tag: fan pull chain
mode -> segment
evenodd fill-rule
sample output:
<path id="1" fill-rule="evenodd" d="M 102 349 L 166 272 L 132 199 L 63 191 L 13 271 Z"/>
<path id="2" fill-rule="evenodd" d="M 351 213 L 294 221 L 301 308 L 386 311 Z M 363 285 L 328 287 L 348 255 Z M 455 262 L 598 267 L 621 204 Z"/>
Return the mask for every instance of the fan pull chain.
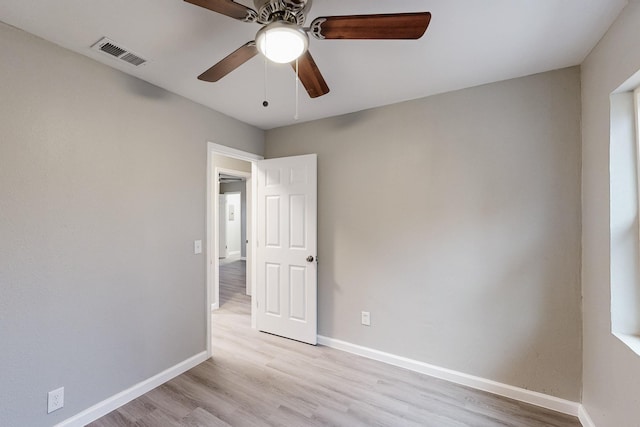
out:
<path id="1" fill-rule="evenodd" d="M 299 117 L 299 70 L 298 66 L 299 66 L 298 58 L 296 58 L 295 89 L 295 111 L 294 120 L 298 121 Z"/>
<path id="2" fill-rule="evenodd" d="M 265 55 L 264 62 L 264 96 L 263 107 L 268 107 L 269 103 L 267 99 L 268 99 L 267 86 L 267 77 L 268 61 Z"/>

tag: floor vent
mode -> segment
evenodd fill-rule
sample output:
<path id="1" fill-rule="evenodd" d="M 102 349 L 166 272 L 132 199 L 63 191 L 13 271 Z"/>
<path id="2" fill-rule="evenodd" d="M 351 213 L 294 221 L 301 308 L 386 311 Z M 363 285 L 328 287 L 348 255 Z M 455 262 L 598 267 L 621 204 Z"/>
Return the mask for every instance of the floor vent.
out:
<path id="1" fill-rule="evenodd" d="M 115 42 L 105 37 L 103 38 L 90 47 L 93 49 L 99 51 L 135 66 L 139 66 L 147 62 L 147 60 L 134 53 Z"/>

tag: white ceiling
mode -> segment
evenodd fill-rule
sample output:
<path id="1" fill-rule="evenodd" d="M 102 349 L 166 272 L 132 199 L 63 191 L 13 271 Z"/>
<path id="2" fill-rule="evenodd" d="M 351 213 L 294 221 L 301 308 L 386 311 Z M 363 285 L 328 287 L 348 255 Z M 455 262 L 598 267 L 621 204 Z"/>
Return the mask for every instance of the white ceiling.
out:
<path id="1" fill-rule="evenodd" d="M 431 23 L 425 35 L 419 41 L 378 41 L 310 40 L 310 49 L 331 90 L 330 94 L 311 100 L 302 87 L 299 99 L 299 122 L 342 114 L 477 85 L 580 64 L 625 6 L 626 0 L 315 0 L 307 19 L 307 25 L 317 16 L 428 11 L 432 13 Z M 1 0 L 0 5 L 0 20 L 250 124 L 267 129 L 295 123 L 295 76 L 290 66 L 270 64 L 267 72 L 269 108 L 263 108 L 265 74 L 263 57 L 257 56 L 217 83 L 207 83 L 196 80 L 198 75 L 243 44 L 253 39 L 259 26 L 238 21 L 180 0 Z M 137 68 L 89 48 L 104 35 L 148 60 L 147 64 Z M 242 4 L 253 6 L 252 0 L 239 0 Z"/>

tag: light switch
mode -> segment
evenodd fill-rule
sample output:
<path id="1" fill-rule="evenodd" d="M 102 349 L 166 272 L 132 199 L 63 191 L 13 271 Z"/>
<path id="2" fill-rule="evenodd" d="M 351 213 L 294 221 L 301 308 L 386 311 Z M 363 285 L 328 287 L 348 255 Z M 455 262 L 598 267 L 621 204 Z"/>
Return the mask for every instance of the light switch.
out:
<path id="1" fill-rule="evenodd" d="M 202 242 L 201 240 L 197 240 L 195 241 L 194 242 L 194 254 L 201 254 L 202 252 Z"/>
<path id="2" fill-rule="evenodd" d="M 370 326 L 371 324 L 370 316 L 370 312 L 362 311 L 361 314 L 361 324 L 366 326 Z"/>

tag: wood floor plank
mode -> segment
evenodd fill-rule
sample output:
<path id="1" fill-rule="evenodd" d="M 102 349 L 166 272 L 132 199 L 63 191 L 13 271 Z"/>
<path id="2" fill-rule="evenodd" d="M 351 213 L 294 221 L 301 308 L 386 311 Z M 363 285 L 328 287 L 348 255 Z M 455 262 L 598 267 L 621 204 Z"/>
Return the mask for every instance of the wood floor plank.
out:
<path id="1" fill-rule="evenodd" d="M 180 424 L 184 426 L 195 427 L 230 427 L 230 425 L 219 418 L 215 416 L 207 410 L 201 408 L 197 408 L 185 417 L 180 420 Z"/>
<path id="2" fill-rule="evenodd" d="M 448 382 L 326 347 L 309 345 L 253 330 L 250 326 L 251 299 L 245 293 L 245 261 L 220 261 L 220 307 L 212 315 L 213 345 L 213 358 L 92 423 L 91 427 L 165 426 L 232 426 L 236 427 L 299 426 L 468 427 L 581 427 L 576 418 Z"/>

